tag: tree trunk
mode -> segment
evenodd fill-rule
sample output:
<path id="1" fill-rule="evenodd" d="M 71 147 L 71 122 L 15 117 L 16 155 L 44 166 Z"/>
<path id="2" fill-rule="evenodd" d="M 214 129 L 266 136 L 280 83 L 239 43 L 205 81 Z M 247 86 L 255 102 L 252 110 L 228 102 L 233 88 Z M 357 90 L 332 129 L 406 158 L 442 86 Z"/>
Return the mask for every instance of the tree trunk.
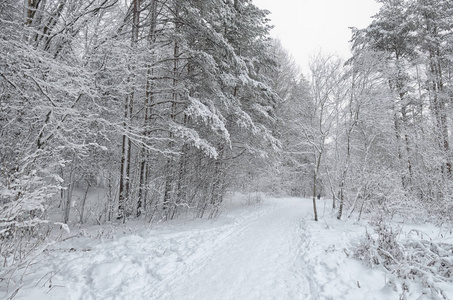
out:
<path id="1" fill-rule="evenodd" d="M 316 171 L 314 172 L 313 181 L 313 193 L 312 200 L 313 204 L 314 218 L 315 221 L 318 221 L 317 209 L 316 198 L 317 194 L 316 196 L 317 188 L 316 190 L 317 184 L 316 185 L 317 176 Z"/>
<path id="2" fill-rule="evenodd" d="M 134 89 L 133 85 L 134 77 L 134 69 L 135 67 L 133 62 L 131 62 L 131 76 L 127 81 L 132 82 L 131 93 L 125 98 L 123 127 L 126 132 L 123 136 L 122 141 L 122 151 L 120 171 L 120 179 L 118 211 L 117 219 L 122 219 L 125 223 L 126 213 L 126 205 L 129 200 L 130 194 L 130 180 L 131 158 L 131 142 L 127 134 L 130 129 L 130 124 L 132 121 Z M 134 0 L 133 5 L 133 19 L 131 40 L 132 48 L 134 50 L 138 39 L 138 35 L 140 8 L 140 0 Z"/>
<path id="3" fill-rule="evenodd" d="M 84 196 L 82 200 L 80 211 L 80 224 L 83 224 L 84 210 L 89 189 L 91 185 L 89 181 L 87 179 L 86 181 L 87 183 L 87 187 Z"/>
<path id="4" fill-rule="evenodd" d="M 148 184 L 149 168 L 149 151 L 144 147 L 143 147 L 140 154 L 140 165 L 139 188 L 137 202 L 137 210 L 136 214 L 138 218 L 141 215 L 142 211 L 146 211 L 147 203 L 147 190 L 146 185 Z M 144 136 L 143 143 L 144 145 L 148 143 L 147 139 L 150 135 L 151 117 L 152 110 L 151 106 L 153 103 L 153 85 L 152 78 L 154 75 L 154 69 L 152 65 L 148 65 L 144 108 L 145 108 L 143 123 L 144 130 L 143 135 Z M 155 0 L 151 0 L 150 8 L 150 29 L 148 37 L 148 43 L 150 48 L 153 49 L 156 38 L 156 34 L 155 34 L 157 23 L 157 4 Z M 151 56 L 153 59 L 153 50 Z"/>
<path id="5" fill-rule="evenodd" d="M 186 202 L 187 192 L 187 186 L 185 183 L 185 177 L 187 169 L 187 162 L 188 160 L 187 155 L 188 147 L 187 145 L 183 145 L 181 149 L 181 154 L 179 162 L 179 167 L 177 183 L 176 190 L 176 196 L 175 203 L 172 214 L 171 219 L 173 219 L 176 217 L 179 205 L 184 202 Z"/>
<path id="6" fill-rule="evenodd" d="M 340 204 L 339 205 L 339 209 L 337 217 L 338 220 L 341 220 L 343 212 L 344 206 L 344 178 L 342 178 L 342 180 L 340 184 L 339 197 Z"/>
<path id="7" fill-rule="evenodd" d="M 74 184 L 75 173 L 76 167 L 76 162 L 75 155 L 73 155 L 72 167 L 71 168 L 69 182 L 67 194 L 64 214 L 64 223 L 67 224 L 69 220 L 70 211 Z"/>
<path id="8" fill-rule="evenodd" d="M 348 171 L 350 166 L 351 156 L 351 147 L 350 142 L 351 144 L 351 139 L 352 127 L 348 130 L 347 137 L 347 155 L 344 169 L 340 180 L 339 191 L 339 201 L 340 201 L 338 214 L 336 219 L 340 220 L 342 217 L 344 206 L 344 187 Z M 354 121 L 353 126 L 356 124 Z"/>
<path id="9" fill-rule="evenodd" d="M 137 207 L 136 216 L 139 217 L 146 206 L 146 190 L 145 186 L 146 186 L 148 180 L 147 176 L 148 172 L 147 173 L 148 168 L 147 163 L 148 159 L 148 154 L 146 149 L 142 149 L 140 156 L 141 159 L 140 166 L 139 187 L 137 199 Z"/>
<path id="10" fill-rule="evenodd" d="M 442 77 L 443 77 L 441 65 L 437 54 L 441 50 L 437 49 L 430 49 L 430 68 L 432 84 L 432 97 L 431 101 L 432 103 L 431 107 L 435 118 L 440 150 L 444 153 L 442 170 L 443 174 L 447 174 L 450 178 L 452 171 L 452 164 L 449 155 L 449 135 L 446 111 L 446 103 L 444 94 L 444 86 Z"/>
<path id="11" fill-rule="evenodd" d="M 130 141 L 126 133 L 122 136 L 122 148 L 120 170 L 119 198 L 118 203 L 118 214 L 117 219 L 123 219 L 123 222 L 125 222 L 125 205 L 128 200 L 129 196 L 129 186 L 130 170 L 129 166 L 130 162 L 130 155 L 128 154 Z M 126 98 L 124 110 L 124 119 L 123 126 L 127 131 L 129 128 L 128 122 L 129 106 L 130 104 L 128 95 Z"/>
<path id="12" fill-rule="evenodd" d="M 167 219 L 170 217 L 170 213 L 171 201 L 173 200 L 174 184 L 175 177 L 174 175 L 175 165 L 173 157 L 169 157 L 167 161 L 165 181 L 164 201 L 163 202 L 164 218 Z M 171 122 L 175 122 L 176 118 L 176 111 L 178 98 L 178 81 L 179 73 L 178 75 L 179 61 L 179 44 L 177 40 L 174 41 L 173 56 L 173 86 L 171 110 L 171 114 L 170 116 Z M 170 140 L 169 145 L 169 149 L 173 149 L 174 145 L 172 140 L 174 136 L 173 132 L 170 132 L 169 136 Z M 179 11 L 177 5 L 175 8 L 175 19 L 178 19 L 179 15 Z M 179 27 L 177 21 L 175 21 L 175 32 L 177 32 Z"/>
<path id="13" fill-rule="evenodd" d="M 318 221 L 317 207 L 316 201 L 317 195 L 317 188 L 318 174 L 320 166 L 322 155 L 322 151 L 323 151 L 322 149 L 317 158 L 316 167 L 314 171 L 313 178 L 313 199 L 312 197 L 313 202 L 314 220 L 317 221 Z"/>

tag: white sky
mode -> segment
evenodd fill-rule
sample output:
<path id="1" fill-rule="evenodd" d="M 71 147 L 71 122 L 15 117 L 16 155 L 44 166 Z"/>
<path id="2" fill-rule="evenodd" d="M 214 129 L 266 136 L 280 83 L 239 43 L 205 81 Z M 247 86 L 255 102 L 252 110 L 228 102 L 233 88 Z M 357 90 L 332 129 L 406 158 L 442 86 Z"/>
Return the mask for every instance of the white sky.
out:
<path id="1" fill-rule="evenodd" d="M 363 28 L 370 24 L 372 20 L 371 17 L 378 12 L 380 5 L 373 0 L 257 0 L 253 0 L 253 3 L 261 8 L 271 10 L 271 22 L 275 27 L 272 32 L 272 36 L 280 39 L 284 47 L 288 50 L 303 69 L 305 73 L 308 69 L 308 64 L 310 57 L 321 50 L 327 54 L 336 54 L 345 59 L 350 57 L 350 47 L 348 42 L 351 38 L 351 32 L 349 27 Z"/>

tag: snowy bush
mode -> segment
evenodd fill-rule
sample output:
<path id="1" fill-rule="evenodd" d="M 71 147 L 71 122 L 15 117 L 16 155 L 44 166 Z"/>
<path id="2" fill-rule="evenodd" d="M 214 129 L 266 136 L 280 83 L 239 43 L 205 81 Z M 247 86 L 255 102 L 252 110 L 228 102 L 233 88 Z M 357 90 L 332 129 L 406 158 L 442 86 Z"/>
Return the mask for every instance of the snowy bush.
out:
<path id="1" fill-rule="evenodd" d="M 56 186 L 51 185 L 38 175 L 36 171 L 31 171 L 26 175 L 18 173 L 0 182 L 0 255 L 3 261 L 2 264 L 4 267 L 16 264 L 22 261 L 26 255 L 34 246 L 45 238 L 48 222 L 45 217 L 45 202 L 58 190 Z"/>
<path id="2" fill-rule="evenodd" d="M 381 220 L 377 225 L 376 230 L 376 234 L 373 235 L 368 232 L 366 234 L 366 242 L 362 243 L 355 251 L 355 257 L 366 262 L 369 266 L 377 265 L 381 265 L 389 270 L 404 257 L 402 246 L 397 240 L 399 232 L 394 232 L 392 228 L 388 226 Z"/>
<path id="3" fill-rule="evenodd" d="M 378 265 L 382 265 L 394 277 L 400 280 L 389 280 L 388 284 L 396 290 L 402 291 L 403 294 L 410 291 L 410 282 L 420 282 L 425 289 L 424 293 L 435 295 L 445 298 L 442 290 L 439 286 L 439 283 L 453 283 L 453 245 L 445 243 L 440 243 L 422 239 L 418 240 L 414 240 L 400 241 L 399 237 L 401 233 L 400 231 L 395 231 L 381 219 L 375 229 L 375 233 L 371 234 L 367 232 L 365 241 L 358 246 L 355 251 L 354 256 L 372 267 Z M 398 287 L 396 281 L 401 283 Z M 418 231 L 412 231 L 418 234 Z"/>

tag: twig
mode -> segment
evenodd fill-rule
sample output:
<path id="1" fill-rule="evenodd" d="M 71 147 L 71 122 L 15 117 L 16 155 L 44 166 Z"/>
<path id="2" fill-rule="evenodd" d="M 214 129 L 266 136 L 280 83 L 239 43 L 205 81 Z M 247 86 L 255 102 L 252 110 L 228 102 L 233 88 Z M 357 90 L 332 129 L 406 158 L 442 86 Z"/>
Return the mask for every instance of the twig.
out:
<path id="1" fill-rule="evenodd" d="M 14 298 L 22 287 L 23 287 L 23 285 L 19 287 L 6 299 L 9 300 L 10 300 Z"/>

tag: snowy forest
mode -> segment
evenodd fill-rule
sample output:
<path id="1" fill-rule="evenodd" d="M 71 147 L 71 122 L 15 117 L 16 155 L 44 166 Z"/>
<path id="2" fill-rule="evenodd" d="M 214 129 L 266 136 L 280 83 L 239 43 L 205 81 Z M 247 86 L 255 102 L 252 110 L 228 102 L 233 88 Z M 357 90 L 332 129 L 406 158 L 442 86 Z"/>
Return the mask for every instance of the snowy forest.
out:
<path id="1" fill-rule="evenodd" d="M 311 222 L 326 218 L 331 222 L 366 222 L 370 224 L 363 243 L 354 246 L 349 255 L 371 266 L 380 265 L 395 277 L 393 289 L 400 294 L 409 293 L 408 281 L 419 280 L 431 297 L 448 298 L 441 284 L 453 282 L 453 242 L 403 242 L 389 224 L 394 220 L 429 223 L 451 237 L 453 228 L 453 152 L 451 148 L 453 89 L 453 2 L 446 0 L 378 0 L 382 7 L 367 28 L 351 28 L 351 55 L 347 60 L 328 54 L 314 54 L 306 75 L 279 41 L 270 37 L 272 26 L 268 11 L 257 6 L 250 0 L 1 0 L 0 7 L 0 286 L 12 300 L 21 289 L 10 288 L 22 280 L 18 273 L 29 266 L 33 255 L 59 239 L 57 232 L 75 231 L 86 226 L 126 226 L 130 223 L 165 224 L 182 218 L 215 220 L 225 212 L 224 205 L 234 192 L 245 195 L 248 210 L 257 210 L 266 197 L 297 197 L 309 200 Z"/>

